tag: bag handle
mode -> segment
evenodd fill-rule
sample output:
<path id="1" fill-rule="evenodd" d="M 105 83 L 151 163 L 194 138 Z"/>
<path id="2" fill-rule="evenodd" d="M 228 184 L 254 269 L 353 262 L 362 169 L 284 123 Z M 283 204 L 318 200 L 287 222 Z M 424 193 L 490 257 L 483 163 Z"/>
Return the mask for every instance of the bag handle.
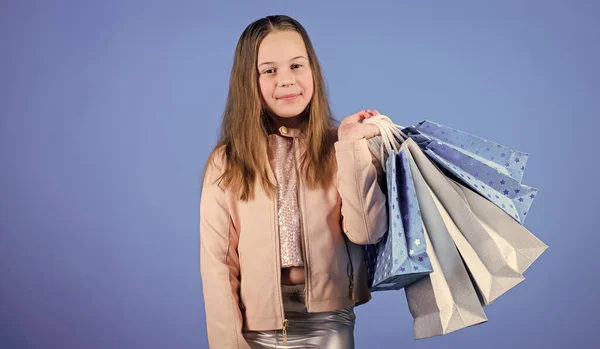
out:
<path id="1" fill-rule="evenodd" d="M 404 127 L 393 123 L 393 122 L 388 116 L 380 114 L 363 120 L 363 123 L 369 124 L 373 124 L 379 128 L 381 136 L 372 137 L 372 138 L 368 140 L 368 146 L 374 156 L 376 156 L 378 161 L 379 161 L 384 172 L 387 170 L 385 165 L 387 158 L 393 151 L 398 152 L 400 148 L 400 144 L 409 138 L 402 130 Z"/>

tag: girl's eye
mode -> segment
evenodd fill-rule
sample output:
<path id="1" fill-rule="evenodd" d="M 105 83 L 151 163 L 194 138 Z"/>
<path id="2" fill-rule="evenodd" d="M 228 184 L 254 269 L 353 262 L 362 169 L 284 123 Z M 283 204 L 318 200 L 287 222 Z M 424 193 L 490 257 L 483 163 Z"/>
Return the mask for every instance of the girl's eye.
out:
<path id="1" fill-rule="evenodd" d="M 276 71 L 272 68 L 268 69 L 262 72 L 265 74 L 270 74 L 275 72 Z"/>
<path id="2" fill-rule="evenodd" d="M 297 63 L 295 64 L 293 64 L 292 67 L 294 69 L 300 68 L 302 65 Z"/>

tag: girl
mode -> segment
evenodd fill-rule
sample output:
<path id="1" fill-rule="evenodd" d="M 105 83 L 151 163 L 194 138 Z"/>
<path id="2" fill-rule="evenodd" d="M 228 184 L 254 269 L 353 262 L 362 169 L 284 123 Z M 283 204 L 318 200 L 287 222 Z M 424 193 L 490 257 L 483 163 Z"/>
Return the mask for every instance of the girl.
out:
<path id="1" fill-rule="evenodd" d="M 337 126 L 330 112 L 321 69 L 307 32 L 298 22 L 288 16 L 268 16 L 250 24 L 241 35 L 236 48 L 219 142 L 208 159 L 204 174 L 200 208 L 200 261 L 208 338 L 211 348 L 354 348 L 353 334 L 355 321 L 354 307 L 370 300 L 365 263 L 360 245 L 378 242 L 387 230 L 386 196 L 382 190 L 381 167 L 368 149 L 367 140 L 379 134 L 378 127 L 360 122 L 379 113 L 364 110 L 347 117 Z"/>

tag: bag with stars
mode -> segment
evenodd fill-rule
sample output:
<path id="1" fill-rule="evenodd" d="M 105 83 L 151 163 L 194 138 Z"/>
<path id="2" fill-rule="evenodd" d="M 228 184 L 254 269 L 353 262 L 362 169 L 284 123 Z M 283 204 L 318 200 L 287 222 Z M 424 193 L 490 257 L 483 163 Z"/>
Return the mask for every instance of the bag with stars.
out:
<path id="1" fill-rule="evenodd" d="M 528 153 L 517 151 L 502 145 L 462 131 L 427 120 L 424 120 L 412 126 L 406 127 L 402 131 L 416 142 L 433 162 L 473 190 L 484 196 L 519 222 L 523 224 L 530 207 L 539 189 L 521 183 L 529 155 Z"/>
<path id="2" fill-rule="evenodd" d="M 413 174 L 409 165 L 407 152 L 404 150 L 399 152 L 392 151 L 385 163 L 389 225 L 388 231 L 378 243 L 364 246 L 367 262 L 367 270 L 371 291 L 398 290 L 432 272 L 431 263 L 426 251 L 424 230 L 413 182 Z"/>
<path id="3" fill-rule="evenodd" d="M 440 164 L 436 146 L 429 150 L 430 142 L 420 137 L 408 136 L 402 131 L 408 129 L 394 124 L 385 116 L 380 116 L 366 122 L 377 124 L 381 131 L 381 137 L 375 137 L 368 143 L 375 157 L 380 149 L 379 161 L 386 162 L 384 148 L 389 156 L 398 148 L 405 153 L 410 170 L 425 232 L 426 252 L 433 266 L 433 272 L 404 286 L 410 312 L 414 319 L 414 335 L 416 339 L 442 335 L 488 321 L 483 308 L 523 281 L 523 273 L 548 247 L 525 228 L 518 214 L 514 215 L 475 187 L 469 179 L 446 170 L 454 165 L 450 160 L 446 166 Z M 512 174 L 521 181 L 522 174 Z M 506 177 L 511 178 L 510 172 Z"/>

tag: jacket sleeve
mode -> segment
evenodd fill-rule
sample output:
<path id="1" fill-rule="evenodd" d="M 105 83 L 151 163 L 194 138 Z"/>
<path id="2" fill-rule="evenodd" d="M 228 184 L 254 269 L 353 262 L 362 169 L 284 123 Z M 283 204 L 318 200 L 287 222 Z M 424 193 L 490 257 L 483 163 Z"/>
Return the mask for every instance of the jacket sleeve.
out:
<path id="1" fill-rule="evenodd" d="M 214 182 L 220 173 L 219 168 L 209 163 L 203 181 L 200 203 L 200 268 L 205 309 L 208 340 L 210 348 L 226 349 L 233 348 L 239 348 L 250 349 L 242 334 L 242 316 L 239 304 L 239 291 L 240 287 L 239 268 L 239 261 L 237 251 L 238 238 L 232 223 L 226 200 L 225 192 Z"/>
<path id="2" fill-rule="evenodd" d="M 341 210 L 343 230 L 351 241 L 357 244 L 373 244 L 381 240 L 388 228 L 387 196 L 382 187 L 385 183 L 381 165 L 371 153 L 368 147 L 367 140 L 363 139 L 348 141 L 339 141 L 335 143 L 336 160 L 338 168 L 337 172 L 338 190 L 341 197 Z"/>

